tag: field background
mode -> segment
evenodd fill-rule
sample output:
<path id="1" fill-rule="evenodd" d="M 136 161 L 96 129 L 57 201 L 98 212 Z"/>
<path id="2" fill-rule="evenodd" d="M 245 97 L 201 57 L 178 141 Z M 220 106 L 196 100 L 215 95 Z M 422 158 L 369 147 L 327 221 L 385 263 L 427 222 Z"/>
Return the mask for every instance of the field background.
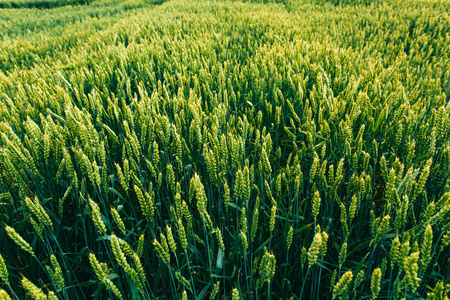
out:
<path id="1" fill-rule="evenodd" d="M 450 28 L 449 1 L 287 0 L 278 2 L 125 0 L 57 1 L 0 0 L 0 299 L 328 299 L 445 299 L 450 291 Z"/>

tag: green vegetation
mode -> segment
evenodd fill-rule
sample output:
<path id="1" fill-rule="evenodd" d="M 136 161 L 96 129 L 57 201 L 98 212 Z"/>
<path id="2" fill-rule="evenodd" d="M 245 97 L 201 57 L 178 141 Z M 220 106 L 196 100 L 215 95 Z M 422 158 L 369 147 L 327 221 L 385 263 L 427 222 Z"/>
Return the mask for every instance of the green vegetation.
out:
<path id="1" fill-rule="evenodd" d="M 38 9 L 52 8 L 61 6 L 72 5 L 86 4 L 89 2 L 86 0 L 36 0 L 32 1 L 28 0 L 0 0 L 0 8 L 40 8 Z"/>
<path id="2" fill-rule="evenodd" d="M 332 299 L 444 299 L 450 291 L 450 103 L 450 19 L 447 1 L 397 0 L 352 2 L 287 0 L 279 3 L 204 1 L 95 0 L 88 4 L 47 9 L 0 8 L 0 299 L 108 299 Z"/>

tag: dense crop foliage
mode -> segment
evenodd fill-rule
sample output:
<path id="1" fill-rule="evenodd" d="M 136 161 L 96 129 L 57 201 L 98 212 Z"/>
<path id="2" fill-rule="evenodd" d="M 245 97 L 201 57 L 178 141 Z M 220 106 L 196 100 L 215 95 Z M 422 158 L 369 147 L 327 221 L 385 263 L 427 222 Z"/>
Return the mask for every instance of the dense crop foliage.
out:
<path id="1" fill-rule="evenodd" d="M 25 0 L 0 0 L 0 8 L 37 8 L 41 9 L 50 8 L 69 5 L 87 4 L 87 0 L 63 0 L 65 1 L 59 0 L 31 0 L 33 1 Z"/>
<path id="2" fill-rule="evenodd" d="M 0 299 L 84 299 L 88 298 L 161 299 L 329 299 L 334 298 L 443 299 L 450 288 L 450 103 L 450 20 L 446 2 L 416 0 L 353 4 L 322 1 L 286 1 L 282 3 L 183 1 L 156 2 L 144 1 L 94 1 L 86 5 L 45 10 L 0 9 Z"/>

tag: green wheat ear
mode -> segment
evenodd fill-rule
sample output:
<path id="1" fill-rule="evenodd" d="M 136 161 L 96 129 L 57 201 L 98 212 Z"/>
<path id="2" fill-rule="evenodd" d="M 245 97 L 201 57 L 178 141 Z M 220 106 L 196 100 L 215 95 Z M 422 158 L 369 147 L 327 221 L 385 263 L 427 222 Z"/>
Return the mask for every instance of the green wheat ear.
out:
<path id="1" fill-rule="evenodd" d="M 322 234 L 322 239 L 321 250 L 320 250 L 322 257 L 325 257 L 327 250 L 327 245 L 329 237 L 328 233 L 324 231 L 320 234 Z"/>
<path id="2" fill-rule="evenodd" d="M 192 288 L 190 282 L 184 277 L 183 277 L 179 271 L 176 271 L 175 274 L 175 276 L 177 279 L 187 290 L 192 291 Z"/>
<path id="3" fill-rule="evenodd" d="M 23 277 L 22 282 L 21 280 L 22 285 L 27 292 L 32 298 L 40 300 L 48 299 L 51 300 L 56 300 L 58 299 L 55 294 L 51 292 L 47 295 L 38 287 L 25 277 Z"/>
<path id="4" fill-rule="evenodd" d="M 392 241 L 392 245 L 391 247 L 390 254 L 391 264 L 396 264 L 398 261 L 400 248 L 401 244 L 399 239 L 397 235 Z"/>
<path id="5" fill-rule="evenodd" d="M 98 232 L 100 234 L 104 236 L 107 234 L 106 227 L 101 217 L 100 209 L 98 205 L 89 197 L 89 204 L 91 211 L 91 217 L 93 221 L 94 225 Z"/>
<path id="6" fill-rule="evenodd" d="M 239 292 L 237 288 L 234 288 L 232 292 L 232 300 L 238 300 L 240 299 L 240 295 Z"/>
<path id="7" fill-rule="evenodd" d="M 339 267 L 340 269 L 343 265 L 346 259 L 347 253 L 347 242 L 344 242 L 341 247 L 340 251 L 339 252 L 339 257 L 338 261 L 339 263 Z"/>
<path id="8" fill-rule="evenodd" d="M 213 291 L 211 293 L 210 299 L 214 299 L 218 293 L 219 291 L 220 285 L 220 281 L 219 281 L 215 283 L 213 289 Z"/>
<path id="9" fill-rule="evenodd" d="M 321 200 L 320 196 L 319 191 L 316 190 L 314 193 L 313 201 L 312 206 L 312 214 L 314 219 L 316 219 L 319 213 L 320 206 L 321 202 Z"/>
<path id="10" fill-rule="evenodd" d="M 7 267 L 5 262 L 1 254 L 0 255 L 0 278 L 8 285 L 10 284 L 9 279 L 9 275 Z"/>
<path id="11" fill-rule="evenodd" d="M 307 253 L 308 259 L 308 267 L 311 268 L 316 262 L 321 249 L 322 241 L 322 234 L 318 232 L 319 233 L 316 233 L 313 239 L 313 241 Z"/>
<path id="12" fill-rule="evenodd" d="M 171 227 L 168 225 L 166 225 L 166 233 L 168 242 L 170 249 L 173 253 L 175 256 L 176 254 L 177 247 L 173 236 Z"/>
<path id="13" fill-rule="evenodd" d="M 420 253 L 418 252 L 414 252 L 409 256 L 405 258 L 403 267 L 405 272 L 405 277 L 403 278 L 404 286 L 409 286 L 413 288 L 413 289 L 417 289 L 419 286 L 421 280 L 418 276 L 418 272 L 419 268 L 418 263 Z"/>
<path id="14" fill-rule="evenodd" d="M 246 210 L 244 206 L 241 211 L 241 217 L 240 219 L 241 229 L 244 234 L 247 234 L 247 219 Z"/>
<path id="15" fill-rule="evenodd" d="M 124 235 L 126 235 L 126 229 L 124 224 L 120 216 L 118 211 L 114 208 L 112 206 L 111 210 L 111 214 L 115 223 L 116 223 L 119 229 L 122 233 Z"/>
<path id="16" fill-rule="evenodd" d="M 343 274 L 343 275 L 337 284 L 334 286 L 333 291 L 333 298 L 337 298 L 339 296 L 343 296 L 341 297 L 345 298 L 345 296 L 348 292 L 348 286 L 351 281 L 353 277 L 353 275 L 352 271 L 347 271 L 347 272 Z"/>
<path id="17" fill-rule="evenodd" d="M 164 243 L 167 244 L 167 243 L 163 234 L 161 233 L 162 246 L 160 242 L 155 239 L 153 243 L 153 244 L 158 255 L 167 266 L 170 266 L 170 254 L 168 248 L 165 247 Z"/>
<path id="18" fill-rule="evenodd" d="M 186 250 L 187 252 L 187 239 L 185 229 L 184 227 L 181 219 L 179 219 L 178 222 L 178 230 L 180 238 L 181 245 L 185 252 Z"/>
<path id="19" fill-rule="evenodd" d="M 433 231 L 431 225 L 428 224 L 425 230 L 422 244 L 421 245 L 421 258 L 420 263 L 423 269 L 426 269 L 432 258 L 432 253 Z"/>
<path id="20" fill-rule="evenodd" d="M 97 277 L 116 297 L 120 299 L 124 299 L 122 294 L 115 284 L 106 276 L 109 275 L 105 273 L 101 265 L 94 254 L 90 252 L 89 256 L 89 260 L 92 268 L 93 268 L 94 272 Z"/>
<path id="21" fill-rule="evenodd" d="M 50 218 L 40 203 L 37 197 L 35 197 L 34 203 L 30 198 L 26 197 L 25 200 L 26 203 L 31 212 L 32 212 L 41 223 L 46 225 L 50 228 L 52 229 L 53 228 L 53 224 Z"/>
<path id="22" fill-rule="evenodd" d="M 241 231 L 240 235 L 242 242 L 242 246 L 244 250 L 244 253 L 247 253 L 248 249 L 248 243 L 247 238 L 245 233 Z"/>
<path id="23" fill-rule="evenodd" d="M 32 248 L 16 231 L 12 228 L 8 226 L 5 227 L 5 228 L 8 235 L 21 249 L 25 251 L 34 256 L 34 253 Z"/>
<path id="24" fill-rule="evenodd" d="M 270 217 L 269 222 L 269 232 L 272 233 L 275 227 L 276 220 L 277 206 L 276 202 L 274 200 L 272 205 Z"/>
<path id="25" fill-rule="evenodd" d="M 372 275 L 371 286 L 371 290 L 373 298 L 376 299 L 380 290 L 380 283 L 382 275 L 381 269 L 380 268 L 376 268 L 373 272 Z"/>
<path id="26" fill-rule="evenodd" d="M 48 272 L 53 283 L 55 284 L 59 291 L 61 291 L 65 289 L 65 283 L 62 270 L 55 256 L 55 255 L 52 254 L 50 258 L 52 265 L 54 270 L 47 266 L 46 268 Z"/>
<path id="27" fill-rule="evenodd" d="M 291 225 L 290 227 L 287 235 L 286 242 L 287 249 L 289 249 L 291 246 L 293 239 L 293 228 Z"/>

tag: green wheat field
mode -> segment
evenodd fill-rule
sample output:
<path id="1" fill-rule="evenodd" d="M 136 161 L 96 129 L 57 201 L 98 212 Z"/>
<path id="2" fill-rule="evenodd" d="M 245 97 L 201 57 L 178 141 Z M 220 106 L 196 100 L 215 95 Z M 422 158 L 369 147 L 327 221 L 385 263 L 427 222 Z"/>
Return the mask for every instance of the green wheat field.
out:
<path id="1" fill-rule="evenodd" d="M 0 0 L 0 299 L 269 299 L 449 299 L 450 291 L 450 0 L 279 0 L 273 1 L 183 0 Z"/>

